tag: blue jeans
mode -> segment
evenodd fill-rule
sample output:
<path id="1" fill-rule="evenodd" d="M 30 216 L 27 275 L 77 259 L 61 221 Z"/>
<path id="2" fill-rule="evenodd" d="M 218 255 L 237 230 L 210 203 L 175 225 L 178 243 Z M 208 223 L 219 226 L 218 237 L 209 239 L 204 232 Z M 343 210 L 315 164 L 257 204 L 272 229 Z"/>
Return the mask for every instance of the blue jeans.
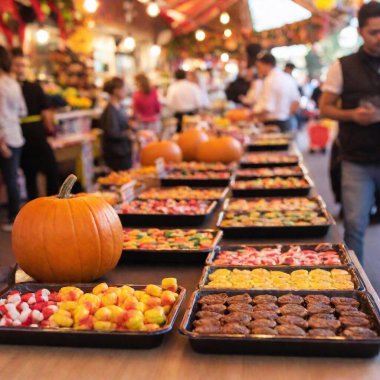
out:
<path id="1" fill-rule="evenodd" d="M 9 147 L 13 155 L 9 158 L 5 158 L 0 155 L 0 168 L 7 191 L 8 197 L 8 220 L 11 224 L 13 222 L 19 210 L 20 206 L 20 192 L 18 184 L 18 170 L 20 166 L 20 161 L 22 148 L 13 148 Z"/>
<path id="2" fill-rule="evenodd" d="M 362 165 L 350 162 L 343 161 L 342 166 L 342 200 L 344 216 L 344 224 L 345 230 L 344 239 L 350 249 L 354 250 L 360 262 L 363 263 L 364 245 L 364 238 L 366 229 L 369 223 L 370 210 L 375 203 L 375 194 L 376 190 L 380 190 L 380 165 Z"/>

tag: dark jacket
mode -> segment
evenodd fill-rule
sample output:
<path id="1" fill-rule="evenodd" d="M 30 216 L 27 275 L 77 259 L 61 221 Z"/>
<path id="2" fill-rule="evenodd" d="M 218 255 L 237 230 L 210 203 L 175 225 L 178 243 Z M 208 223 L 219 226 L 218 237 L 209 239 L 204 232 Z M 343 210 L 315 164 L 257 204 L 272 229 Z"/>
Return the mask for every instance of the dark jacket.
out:
<path id="1" fill-rule="evenodd" d="M 343 79 L 343 91 L 341 96 L 343 109 L 353 109 L 359 106 L 361 100 L 380 96 L 380 59 L 368 56 L 361 48 L 359 52 L 343 58 L 340 60 L 342 69 Z M 341 159 L 362 164 L 380 163 L 380 122 L 366 126 L 359 125 L 354 122 L 340 122 L 338 139 L 341 151 Z"/>
<path id="2" fill-rule="evenodd" d="M 225 91 L 227 99 L 236 103 L 241 103 L 240 96 L 242 96 L 246 95 L 250 87 L 250 82 L 246 81 L 243 77 L 237 77 L 234 81 L 229 84 Z"/>

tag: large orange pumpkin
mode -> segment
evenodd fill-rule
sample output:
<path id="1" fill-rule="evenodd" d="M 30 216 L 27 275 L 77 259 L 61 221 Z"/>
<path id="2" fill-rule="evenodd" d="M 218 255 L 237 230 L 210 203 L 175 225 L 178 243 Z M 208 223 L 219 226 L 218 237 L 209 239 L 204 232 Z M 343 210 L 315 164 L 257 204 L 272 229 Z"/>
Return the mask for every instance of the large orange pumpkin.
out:
<path id="1" fill-rule="evenodd" d="M 70 175 L 62 186 L 58 196 L 38 198 L 26 204 L 20 211 L 14 223 L 12 234 L 12 246 L 17 262 L 24 271 L 39 282 L 52 282 L 65 283 L 88 282 L 100 277 L 114 268 L 120 259 L 123 243 L 123 230 L 119 217 L 113 208 L 104 200 L 98 197 L 89 195 L 77 196 L 71 196 L 70 191 L 76 180 L 76 176 Z"/>
<path id="2" fill-rule="evenodd" d="M 172 162 L 177 163 L 182 161 L 182 152 L 180 147 L 175 143 L 171 141 L 158 141 L 147 144 L 141 151 L 140 159 L 142 166 L 148 166 L 155 165 L 155 161 L 159 158 L 163 158 L 167 162 Z"/>
<path id="3" fill-rule="evenodd" d="M 205 132 L 199 129 L 193 128 L 186 131 L 179 135 L 178 142 L 183 154 L 183 159 L 186 161 L 192 161 L 196 159 L 196 154 L 199 144 L 203 142 L 208 141 L 209 137 Z"/>
<path id="4" fill-rule="evenodd" d="M 250 114 L 249 110 L 248 110 L 244 108 L 235 108 L 237 109 L 232 109 L 226 112 L 225 117 L 229 119 L 232 122 L 237 122 L 244 121 L 248 120 Z"/>
<path id="5" fill-rule="evenodd" d="M 217 138 L 215 137 L 206 142 L 201 143 L 198 148 L 197 153 L 197 160 L 205 162 L 218 162 L 229 163 L 240 160 L 243 152 L 243 149 L 239 141 L 232 137 L 228 136 L 225 136 Z"/>

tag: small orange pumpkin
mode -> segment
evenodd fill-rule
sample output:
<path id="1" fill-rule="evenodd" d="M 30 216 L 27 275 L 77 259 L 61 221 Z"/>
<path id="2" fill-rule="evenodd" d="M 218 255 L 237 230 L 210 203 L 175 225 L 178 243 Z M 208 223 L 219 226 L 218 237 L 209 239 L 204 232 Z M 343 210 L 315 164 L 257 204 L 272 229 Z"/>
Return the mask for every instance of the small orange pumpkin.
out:
<path id="1" fill-rule="evenodd" d="M 178 140 L 178 144 L 182 150 L 183 156 L 184 161 L 192 161 L 196 159 L 196 153 L 200 143 L 207 141 L 209 138 L 207 134 L 200 129 L 192 128 L 180 134 Z"/>
<path id="2" fill-rule="evenodd" d="M 12 245 L 14 254 L 18 263 L 23 270 L 39 282 L 53 282 L 62 283 L 89 282 L 104 275 L 116 266 L 121 256 L 123 243 L 123 230 L 119 217 L 115 211 L 104 199 L 86 194 L 81 196 L 71 196 L 70 192 L 76 180 L 75 175 L 70 175 L 63 184 L 58 196 L 38 198 L 26 204 L 20 211 L 14 223 L 12 234 Z"/>
<path id="3" fill-rule="evenodd" d="M 155 165 L 155 161 L 159 158 L 163 158 L 166 162 L 170 162 L 177 163 L 182 161 L 182 152 L 180 147 L 175 143 L 171 141 L 157 141 L 148 144 L 141 150 L 140 161 L 143 166 L 148 166 Z"/>

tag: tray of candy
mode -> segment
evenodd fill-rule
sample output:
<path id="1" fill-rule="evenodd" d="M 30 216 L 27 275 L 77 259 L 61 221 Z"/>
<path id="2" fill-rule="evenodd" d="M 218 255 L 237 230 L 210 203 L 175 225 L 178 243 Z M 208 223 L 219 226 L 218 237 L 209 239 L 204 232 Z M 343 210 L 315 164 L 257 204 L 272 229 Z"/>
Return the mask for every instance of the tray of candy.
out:
<path id="1" fill-rule="evenodd" d="M 272 355 L 339 357 L 374 357 L 379 353 L 380 339 L 380 322 L 379 309 L 371 295 L 360 291 L 295 291 L 291 293 L 293 297 L 286 299 L 299 302 L 302 296 L 301 304 L 291 306 L 278 302 L 287 300 L 281 296 L 289 295 L 289 291 L 265 290 L 246 291 L 230 290 L 224 292 L 212 290 L 198 290 L 193 293 L 180 327 L 180 332 L 188 338 L 193 349 L 199 353 Z M 245 318 L 241 313 L 226 317 L 226 313 L 239 309 L 250 313 Z M 331 317 L 311 316 L 319 309 L 331 313 Z M 319 302 L 313 303 L 310 296 L 314 296 L 314 301 L 321 300 L 329 303 L 321 307 Z M 208 303 L 204 297 L 222 294 L 213 300 L 209 298 Z M 243 301 L 249 306 L 236 306 L 236 301 Z M 205 317 L 211 317 L 205 322 L 194 322 Z M 350 319 L 350 315 L 360 315 L 360 319 Z M 201 311 L 210 311 L 217 314 L 198 313 Z M 263 300 L 267 306 L 258 306 Z M 259 312 L 266 307 L 268 313 Z M 295 318 L 287 313 L 299 314 Z M 330 318 L 330 322 L 324 322 L 324 318 Z M 274 311 L 274 315 L 270 310 L 268 304 Z M 360 324 L 368 327 L 354 326 Z M 240 296 L 240 300 L 232 297 Z M 238 322 L 229 322 L 237 319 Z M 243 294 L 249 294 L 248 298 Z"/>
<path id="2" fill-rule="evenodd" d="M 327 234 L 331 226 L 336 224 L 334 220 L 326 209 L 316 210 L 319 218 L 325 219 L 326 223 L 295 225 L 277 225 L 273 226 L 253 225 L 235 225 L 231 224 L 227 225 L 223 224 L 225 216 L 233 214 L 246 216 L 248 212 L 231 212 L 225 211 L 220 213 L 219 218 L 217 223 L 217 227 L 222 230 L 225 238 L 245 238 L 249 239 L 256 238 L 273 238 L 274 235 L 277 238 L 299 238 L 300 236 L 304 237 L 321 237 Z"/>
<path id="3" fill-rule="evenodd" d="M 229 172 L 214 172 L 210 171 L 190 172 L 192 173 L 177 171 L 173 171 L 168 173 L 160 179 L 161 187 L 185 186 L 194 187 L 208 188 L 212 187 L 214 188 L 227 187 L 234 178 L 234 175 Z"/>
<path id="4" fill-rule="evenodd" d="M 38 345 L 57 346 L 88 347 L 97 347 L 102 348 L 106 347 L 121 348 L 146 349 L 156 347 L 160 345 L 166 335 L 172 330 L 182 302 L 185 296 L 186 292 L 185 288 L 179 286 L 177 291 L 178 297 L 166 318 L 165 324 L 159 328 L 152 331 L 143 331 L 121 330 L 107 331 L 69 328 L 65 327 L 40 327 L 18 326 L 0 326 L 0 344 Z M 46 283 L 23 283 L 10 286 L 0 294 L 0 300 L 5 298 L 13 292 L 17 291 L 22 295 L 28 293 L 35 293 L 42 289 L 46 289 L 53 293 L 65 286 L 73 286 L 79 288 L 85 292 L 91 292 L 96 284 L 81 284 L 69 285 Z M 128 285 L 137 290 L 144 290 L 147 285 Z"/>
<path id="5" fill-rule="evenodd" d="M 240 169 L 236 171 L 236 180 L 247 179 L 263 178 L 278 177 L 301 177 L 305 176 L 308 172 L 303 164 L 299 164 L 298 166 L 292 166 L 274 167 L 270 168 L 266 167 L 258 168 L 250 168 Z"/>
<path id="6" fill-rule="evenodd" d="M 241 266 L 237 267 L 225 266 L 206 266 L 203 270 L 198 286 L 199 288 L 216 289 L 275 289 L 292 291 L 301 290 L 364 290 L 363 282 L 359 274 L 355 268 L 351 266 L 340 267 L 332 266 L 317 267 L 303 266 L 292 267 L 262 266 Z"/>
<path id="7" fill-rule="evenodd" d="M 314 185 L 312 180 L 307 176 L 302 177 L 283 177 L 261 178 L 249 180 L 241 180 L 235 181 L 231 184 L 232 194 L 235 198 L 259 197 L 276 197 L 305 196 L 309 195 L 311 189 Z M 267 187 L 263 184 L 264 187 L 245 187 L 252 181 L 257 183 L 261 181 L 264 182 L 276 181 L 276 180 L 282 183 L 288 182 L 288 187 Z"/>
<path id="8" fill-rule="evenodd" d="M 154 227 L 158 226 L 163 227 L 193 227 L 203 225 L 211 216 L 217 206 L 217 201 L 204 201 L 209 203 L 209 205 L 204 213 L 191 214 L 167 213 L 148 214 L 130 213 L 122 213 L 119 209 L 118 214 L 123 226 L 132 227 Z"/>
<path id="9" fill-rule="evenodd" d="M 259 168 L 264 167 L 271 168 L 276 167 L 295 166 L 299 165 L 300 160 L 299 156 L 295 154 L 275 153 L 267 153 L 269 154 L 261 153 L 249 153 L 242 157 L 240 164 L 240 168 Z M 258 160 L 254 157 L 257 156 Z"/>
<path id="10" fill-rule="evenodd" d="M 259 138 L 252 138 L 250 142 L 246 147 L 247 151 L 251 152 L 270 151 L 285 151 L 289 149 L 290 141 L 290 139 L 286 138 L 267 138 L 265 142 L 262 138 L 258 137 Z"/>
<path id="11" fill-rule="evenodd" d="M 347 247 L 343 244 L 321 243 L 302 244 L 292 244 L 251 245 L 247 244 L 243 245 L 223 247 L 218 247 L 210 252 L 206 260 L 206 265 L 218 267 L 221 266 L 225 267 L 256 266 L 294 267 L 303 266 L 311 267 L 316 266 L 322 268 L 330 266 L 342 266 L 353 265 Z"/>
<path id="12" fill-rule="evenodd" d="M 159 264 L 163 265 L 174 264 L 203 264 L 208 255 L 211 251 L 215 250 L 223 235 L 222 231 L 207 229 L 203 229 L 201 230 L 178 230 L 181 235 L 186 235 L 194 232 L 190 238 L 193 243 L 195 238 L 197 247 L 198 248 L 182 248 L 176 247 L 182 244 L 173 245 L 173 249 L 161 248 L 153 245 L 145 244 L 139 248 L 123 248 L 122 256 L 119 261 L 119 264 L 131 263 L 136 264 Z M 211 234 L 209 241 L 206 245 L 197 239 L 197 234 Z M 171 240 L 170 231 L 172 230 L 162 230 L 167 241 Z M 140 231 L 149 233 L 149 229 L 140 229 Z M 185 242 L 181 245 L 186 245 Z M 174 235 L 176 232 L 174 229 Z"/>

